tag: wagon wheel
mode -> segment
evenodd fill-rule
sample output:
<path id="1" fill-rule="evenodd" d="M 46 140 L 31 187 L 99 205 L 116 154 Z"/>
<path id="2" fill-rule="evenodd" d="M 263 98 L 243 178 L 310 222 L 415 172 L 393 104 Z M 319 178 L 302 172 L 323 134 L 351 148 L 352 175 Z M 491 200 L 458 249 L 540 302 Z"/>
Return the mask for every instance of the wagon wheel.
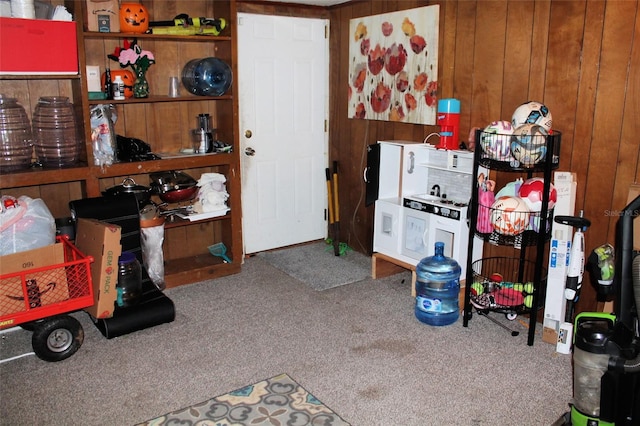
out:
<path id="1" fill-rule="evenodd" d="M 36 322 L 28 322 L 19 325 L 21 328 L 27 331 L 34 331 L 34 330 L 36 326 Z"/>
<path id="2" fill-rule="evenodd" d="M 507 320 L 512 321 L 516 319 L 518 315 L 517 312 L 510 311 L 506 313 L 505 312 L 505 316 Z"/>
<path id="3" fill-rule="evenodd" d="M 83 342 L 84 336 L 84 332 L 82 326 L 75 318 L 65 315 L 45 319 L 41 322 L 36 323 L 32 337 L 32 346 L 35 353 L 42 360 L 53 362 L 60 361 L 70 357 L 79 349 Z"/>

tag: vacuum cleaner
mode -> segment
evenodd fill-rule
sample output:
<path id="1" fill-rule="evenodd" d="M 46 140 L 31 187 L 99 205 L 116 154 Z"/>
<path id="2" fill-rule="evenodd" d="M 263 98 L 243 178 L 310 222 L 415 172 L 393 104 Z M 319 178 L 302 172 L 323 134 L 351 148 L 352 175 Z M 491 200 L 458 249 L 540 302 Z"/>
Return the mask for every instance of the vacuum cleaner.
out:
<path id="1" fill-rule="evenodd" d="M 611 281 L 612 268 L 599 266 L 591 268 L 599 295 L 613 294 L 614 313 L 581 313 L 574 319 L 573 376 L 573 399 L 570 412 L 565 414 L 557 424 L 581 426 L 623 426 L 640 425 L 640 326 L 638 316 L 640 304 L 640 254 L 633 251 L 633 237 L 634 219 L 640 216 L 640 196 L 621 210 L 616 230 L 615 267 Z M 602 258 L 602 253 L 594 253 L 589 258 L 590 266 Z"/>

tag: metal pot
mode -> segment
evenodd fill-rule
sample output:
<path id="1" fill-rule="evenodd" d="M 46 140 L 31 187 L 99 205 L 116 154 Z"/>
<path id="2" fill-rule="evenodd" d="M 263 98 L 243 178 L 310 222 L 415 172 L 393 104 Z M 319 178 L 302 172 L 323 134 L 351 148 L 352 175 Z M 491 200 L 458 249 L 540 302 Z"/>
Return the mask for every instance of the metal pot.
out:
<path id="1" fill-rule="evenodd" d="M 196 196 L 198 190 L 197 181 L 184 172 L 168 171 L 166 172 L 158 172 L 150 174 L 152 192 L 158 195 L 162 201 L 169 203 L 173 203 L 191 200 Z"/>
<path id="2" fill-rule="evenodd" d="M 114 196 L 122 194 L 129 193 L 134 194 L 138 203 L 141 208 L 150 202 L 151 194 L 151 188 L 141 185 L 136 184 L 135 180 L 130 177 L 126 177 L 121 184 L 110 188 L 103 192 L 103 195 L 108 196 Z"/>

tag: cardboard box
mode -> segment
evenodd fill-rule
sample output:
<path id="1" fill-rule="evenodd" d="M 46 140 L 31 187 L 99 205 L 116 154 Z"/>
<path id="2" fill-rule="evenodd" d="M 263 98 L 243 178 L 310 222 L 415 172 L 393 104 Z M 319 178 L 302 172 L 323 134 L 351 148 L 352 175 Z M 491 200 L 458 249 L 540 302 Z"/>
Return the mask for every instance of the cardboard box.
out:
<path id="1" fill-rule="evenodd" d="M 91 265 L 94 295 L 94 305 L 84 309 L 95 318 L 110 318 L 113 314 L 117 297 L 117 292 L 116 288 L 118 272 L 118 262 L 121 252 L 121 227 L 92 219 L 78 218 L 75 244 L 80 251 L 93 257 L 94 261 Z"/>
<path id="2" fill-rule="evenodd" d="M 564 320 L 566 307 L 566 301 L 564 294 L 566 283 L 566 278 L 573 235 L 573 230 L 571 226 L 552 222 L 547 281 L 547 289 L 545 299 L 543 341 L 553 344 L 558 344 L 558 334 L 560 326 Z M 554 175 L 554 186 L 557 192 L 557 199 L 554 209 L 554 215 L 566 215 L 571 216 L 575 214 L 575 202 L 577 185 L 575 173 L 556 171 Z"/>
<path id="3" fill-rule="evenodd" d="M 0 74 L 25 74 L 29 75 L 46 74 L 74 75 L 78 73 L 78 60 L 76 30 L 76 23 L 46 20 L 10 18 L 0 18 Z"/>
<path id="4" fill-rule="evenodd" d="M 86 65 L 87 86 L 88 92 L 102 92 L 101 78 L 100 73 L 100 67 L 96 65 Z"/>
<path id="5" fill-rule="evenodd" d="M 86 0 L 86 9 L 87 13 L 85 20 L 87 26 L 86 31 L 109 32 L 120 32 L 119 11 L 119 4 L 118 0 Z"/>
<path id="6" fill-rule="evenodd" d="M 64 301 L 69 298 L 69 294 L 65 268 L 61 266 L 57 268 L 53 267 L 39 272 L 28 272 L 34 269 L 64 264 L 65 260 L 63 244 L 57 243 L 32 250 L 24 251 L 0 257 L 0 275 L 4 276 L 0 280 L 0 317 L 9 314 L 26 311 L 22 282 L 23 277 L 27 284 L 27 293 L 30 309 Z M 19 272 L 26 275 L 14 275 Z"/>

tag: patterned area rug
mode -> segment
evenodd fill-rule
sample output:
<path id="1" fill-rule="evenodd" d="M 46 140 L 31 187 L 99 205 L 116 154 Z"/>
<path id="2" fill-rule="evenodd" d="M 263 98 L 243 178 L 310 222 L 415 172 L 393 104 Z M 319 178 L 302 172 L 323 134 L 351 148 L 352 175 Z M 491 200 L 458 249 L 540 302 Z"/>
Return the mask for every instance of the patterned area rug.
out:
<path id="1" fill-rule="evenodd" d="M 318 291 L 325 290 L 365 279 L 371 276 L 371 258 L 350 249 L 340 256 L 334 256 L 333 246 L 322 241 L 309 244 L 305 244 L 283 249 L 259 253 L 258 256 L 265 260 L 273 266 L 281 270 Z"/>
<path id="2" fill-rule="evenodd" d="M 185 425 L 200 426 L 247 426 L 251 425 L 296 426 L 349 426 L 349 424 L 328 408 L 286 374 L 277 376 L 195 405 L 166 414 L 138 425 L 151 426 Z"/>

